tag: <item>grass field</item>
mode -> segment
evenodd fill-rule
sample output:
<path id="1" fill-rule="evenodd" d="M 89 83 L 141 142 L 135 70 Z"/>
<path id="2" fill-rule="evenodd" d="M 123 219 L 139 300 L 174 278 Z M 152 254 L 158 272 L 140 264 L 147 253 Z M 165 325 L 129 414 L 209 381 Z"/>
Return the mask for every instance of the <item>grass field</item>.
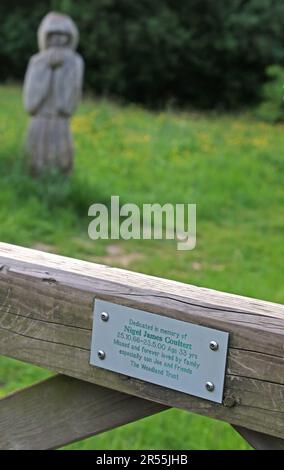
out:
<path id="1" fill-rule="evenodd" d="M 152 113 L 134 106 L 122 106 L 106 101 L 85 99 L 72 123 L 77 152 L 75 170 L 71 179 L 64 183 L 58 178 L 45 178 L 40 183 L 30 179 L 25 172 L 23 144 L 27 118 L 22 109 L 20 88 L 9 86 L 0 88 L 0 240 L 79 258 L 99 262 L 198 285 L 284 303 L 283 242 L 284 219 L 283 214 L 284 126 L 263 124 L 247 115 L 222 115 L 175 112 L 171 111 Z M 122 203 L 191 203 L 197 203 L 197 246 L 195 250 L 178 252 L 173 241 L 92 241 L 88 239 L 88 207 L 95 202 L 109 202 L 110 195 L 119 195 Z M 243 440 L 226 424 L 180 411 L 172 410 L 165 413 L 107 433 L 71 446 L 71 448 L 96 449 L 248 449 Z M 47 376 L 46 371 L 0 357 L 0 396 Z"/>

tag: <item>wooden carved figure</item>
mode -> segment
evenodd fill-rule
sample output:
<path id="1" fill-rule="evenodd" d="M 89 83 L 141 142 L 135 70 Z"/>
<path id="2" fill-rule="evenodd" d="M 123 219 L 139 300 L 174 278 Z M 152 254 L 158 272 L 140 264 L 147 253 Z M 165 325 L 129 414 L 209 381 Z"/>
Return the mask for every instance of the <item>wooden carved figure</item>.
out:
<path id="1" fill-rule="evenodd" d="M 80 55 L 75 52 L 79 38 L 78 30 L 71 18 L 59 13 L 51 12 L 44 17 L 38 29 L 38 42 L 40 52 L 31 57 L 25 77 L 24 88 L 24 105 L 26 110 L 31 116 L 31 120 L 28 133 L 27 148 L 30 159 L 31 173 L 38 176 L 48 170 L 55 169 L 65 174 L 69 173 L 73 164 L 73 146 L 69 126 L 69 122 L 81 95 L 84 65 L 83 60 Z"/>

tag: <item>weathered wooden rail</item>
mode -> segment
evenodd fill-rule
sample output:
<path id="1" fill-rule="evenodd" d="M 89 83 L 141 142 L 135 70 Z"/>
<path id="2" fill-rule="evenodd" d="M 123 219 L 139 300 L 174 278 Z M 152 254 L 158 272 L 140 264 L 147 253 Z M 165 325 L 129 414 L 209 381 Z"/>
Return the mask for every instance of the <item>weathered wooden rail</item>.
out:
<path id="1" fill-rule="evenodd" d="M 284 306 L 171 281 L 0 243 L 0 354 L 44 367 L 60 375 L 0 400 L 0 449 L 55 448 L 114 427 L 161 411 L 173 406 L 231 423 L 255 448 L 283 448 L 284 422 Z M 98 298 L 196 324 L 227 331 L 230 336 L 223 403 L 219 404 L 89 365 L 90 355 L 93 303 Z"/>

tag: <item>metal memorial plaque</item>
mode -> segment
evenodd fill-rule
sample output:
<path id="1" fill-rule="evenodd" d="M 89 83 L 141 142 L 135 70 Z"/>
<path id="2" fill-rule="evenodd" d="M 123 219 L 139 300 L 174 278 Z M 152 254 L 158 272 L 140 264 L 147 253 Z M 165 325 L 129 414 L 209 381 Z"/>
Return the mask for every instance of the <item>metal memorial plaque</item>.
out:
<path id="1" fill-rule="evenodd" d="M 148 382 L 220 403 L 222 402 L 229 333 L 189 323 L 136 309 L 123 306 L 100 300 L 95 300 L 94 316 L 90 363 L 95 366 L 136 378 Z"/>

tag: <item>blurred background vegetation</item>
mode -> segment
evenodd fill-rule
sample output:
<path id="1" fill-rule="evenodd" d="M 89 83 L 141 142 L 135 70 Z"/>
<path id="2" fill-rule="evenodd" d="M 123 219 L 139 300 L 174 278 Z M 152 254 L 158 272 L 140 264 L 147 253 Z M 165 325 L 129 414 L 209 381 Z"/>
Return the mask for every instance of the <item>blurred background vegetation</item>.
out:
<path id="1" fill-rule="evenodd" d="M 25 3 L 14 0 L 0 0 L 0 80 L 22 79 L 29 58 L 37 49 L 35 34 L 40 20 L 51 8 L 70 14 L 78 24 L 81 34 L 80 50 L 86 61 L 86 86 L 98 94 L 117 96 L 127 100 L 157 107 L 170 103 L 184 106 L 188 105 L 200 108 L 225 108 L 234 109 L 259 102 L 262 97 L 262 86 L 270 77 L 266 73 L 266 67 L 273 65 L 284 66 L 284 3 L 277 0 L 173 0 L 79 0 L 31 0 Z"/>
<path id="2" fill-rule="evenodd" d="M 283 96 L 284 72 L 284 4 L 276 0 L 112 0 L 29 0 L 1 0 L 0 9 L 0 240 L 41 250 L 129 269 L 196 285 L 284 303 L 283 242 L 284 225 L 283 210 L 284 201 L 283 180 L 284 117 Z M 37 50 L 36 33 L 40 20 L 51 8 L 70 14 L 77 23 L 81 33 L 80 52 L 86 60 L 86 94 L 72 123 L 76 152 L 74 174 L 67 180 L 53 173 L 34 181 L 28 174 L 25 164 L 24 139 L 29 119 L 22 107 L 21 84 L 29 58 Z M 189 252 L 177 252 L 175 243 L 155 240 L 101 240 L 94 242 L 88 239 L 88 207 L 95 202 L 109 203 L 111 194 L 120 196 L 121 202 L 146 203 L 197 203 L 197 248 Z M 248 445 L 226 424 L 177 410 L 164 413 L 73 445 L 69 448 L 134 449 L 249 449 Z M 50 373 L 0 356 L 0 397 L 43 378 Z"/>

